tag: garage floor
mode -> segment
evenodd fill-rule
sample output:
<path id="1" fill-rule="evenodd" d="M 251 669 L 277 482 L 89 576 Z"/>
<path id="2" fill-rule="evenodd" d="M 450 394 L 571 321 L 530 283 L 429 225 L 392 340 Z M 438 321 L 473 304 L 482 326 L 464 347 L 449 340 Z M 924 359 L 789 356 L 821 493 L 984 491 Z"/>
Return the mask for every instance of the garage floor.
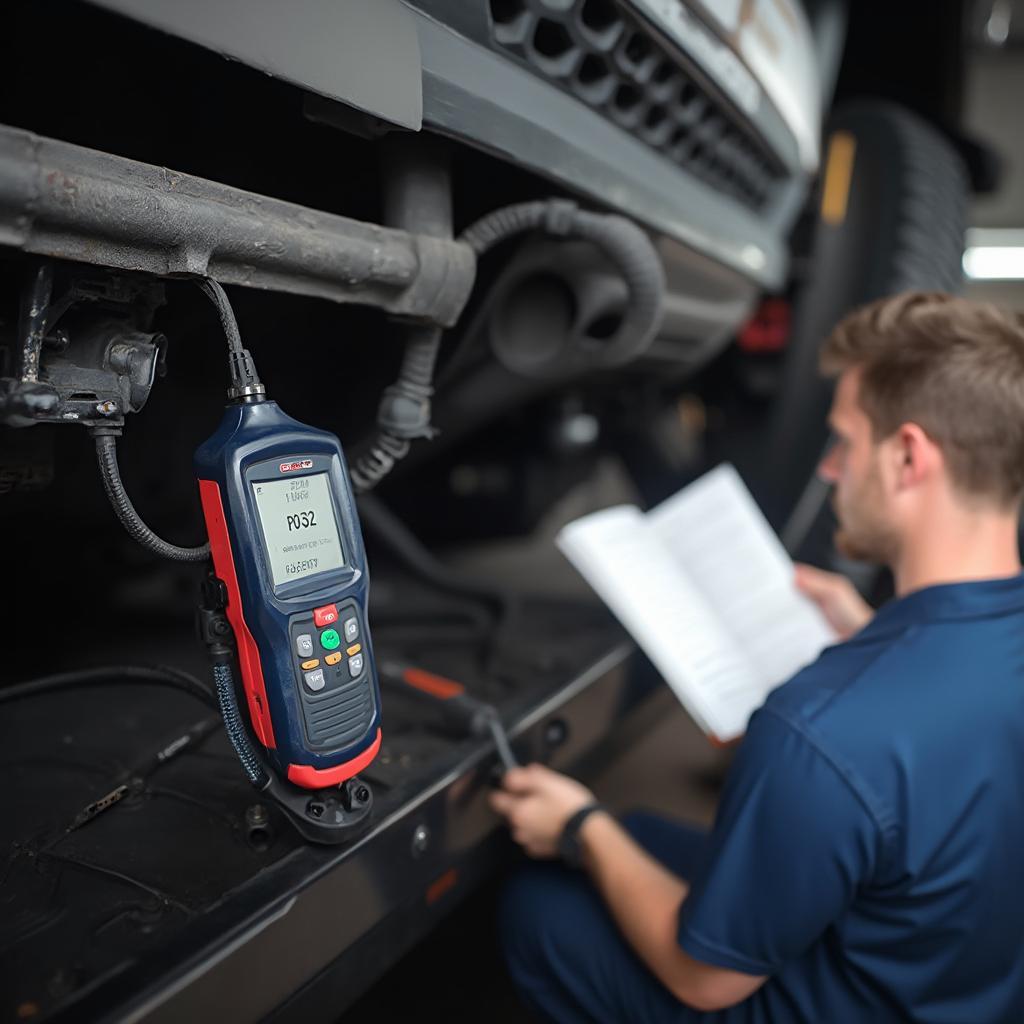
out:
<path id="1" fill-rule="evenodd" d="M 339 1019 L 344 1024 L 371 1019 L 386 1020 L 442 1020 L 453 1024 L 486 1020 L 494 1024 L 524 1024 L 535 1019 L 519 1003 L 505 975 L 495 940 L 494 909 L 499 880 L 478 892 Z M 710 825 L 729 754 L 712 747 L 680 707 L 662 720 L 646 739 L 615 764 L 615 769 L 590 781 L 598 796 L 618 811 L 642 807 L 668 815 Z"/>

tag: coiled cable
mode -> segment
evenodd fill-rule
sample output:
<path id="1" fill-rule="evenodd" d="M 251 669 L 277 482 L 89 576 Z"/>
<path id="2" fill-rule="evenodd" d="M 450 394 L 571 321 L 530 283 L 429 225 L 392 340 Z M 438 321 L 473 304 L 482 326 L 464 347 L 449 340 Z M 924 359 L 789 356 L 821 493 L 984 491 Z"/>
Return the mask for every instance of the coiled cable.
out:
<path id="1" fill-rule="evenodd" d="M 430 425 L 434 370 L 442 336 L 440 328 L 413 328 L 409 335 L 398 376 L 383 394 L 378 413 L 378 432 L 367 451 L 358 457 L 350 469 L 350 476 L 357 494 L 371 489 L 390 472 L 394 465 L 408 453 L 412 440 L 434 435 Z"/>
<path id="2" fill-rule="evenodd" d="M 229 663 L 214 663 L 213 674 L 217 697 L 227 736 L 236 752 L 245 774 L 253 785 L 262 790 L 270 779 L 250 742 L 240 715 L 236 698 L 232 671 Z"/>

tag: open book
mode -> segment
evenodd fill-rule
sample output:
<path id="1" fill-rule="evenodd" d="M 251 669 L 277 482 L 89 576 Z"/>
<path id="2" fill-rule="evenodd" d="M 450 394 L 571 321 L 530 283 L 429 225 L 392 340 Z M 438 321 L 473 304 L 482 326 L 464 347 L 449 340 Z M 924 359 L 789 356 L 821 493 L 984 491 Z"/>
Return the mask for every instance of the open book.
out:
<path id="1" fill-rule="evenodd" d="M 816 607 L 795 590 L 792 563 L 734 468 L 728 464 L 719 466 L 645 514 L 634 506 L 617 506 L 585 516 L 563 527 L 556 539 L 559 547 L 634 637 L 701 729 L 724 743 L 744 733 L 748 718 L 770 691 L 816 657 L 836 637 Z"/>

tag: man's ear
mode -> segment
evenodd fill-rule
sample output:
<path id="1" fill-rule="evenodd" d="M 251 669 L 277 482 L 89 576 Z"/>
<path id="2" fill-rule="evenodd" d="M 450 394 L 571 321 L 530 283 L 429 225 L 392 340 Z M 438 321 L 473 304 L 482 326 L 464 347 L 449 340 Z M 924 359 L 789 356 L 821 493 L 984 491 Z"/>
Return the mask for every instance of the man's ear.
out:
<path id="1" fill-rule="evenodd" d="M 933 478 L 936 473 L 941 472 L 943 465 L 943 456 L 940 448 L 917 423 L 908 422 L 901 425 L 894 434 L 894 457 L 897 461 L 896 474 L 897 486 L 902 489 L 917 486 Z"/>

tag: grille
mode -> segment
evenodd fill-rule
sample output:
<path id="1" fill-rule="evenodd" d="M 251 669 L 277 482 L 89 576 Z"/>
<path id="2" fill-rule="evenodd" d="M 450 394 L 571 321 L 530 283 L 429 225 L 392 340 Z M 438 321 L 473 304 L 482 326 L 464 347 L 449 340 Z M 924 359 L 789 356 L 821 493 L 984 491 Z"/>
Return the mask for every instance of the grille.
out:
<path id="1" fill-rule="evenodd" d="M 490 0 L 493 45 L 527 64 L 536 73 L 569 92 L 680 167 L 756 210 L 763 207 L 782 171 L 760 143 L 739 125 L 733 111 L 679 66 L 677 57 L 640 21 L 609 0 Z"/>
<path id="2" fill-rule="evenodd" d="M 355 741 L 364 735 L 371 722 L 374 711 L 373 690 L 368 673 L 364 680 L 333 690 L 319 698 L 315 698 L 306 705 L 307 730 L 311 744 L 318 746 L 341 746 Z"/>

